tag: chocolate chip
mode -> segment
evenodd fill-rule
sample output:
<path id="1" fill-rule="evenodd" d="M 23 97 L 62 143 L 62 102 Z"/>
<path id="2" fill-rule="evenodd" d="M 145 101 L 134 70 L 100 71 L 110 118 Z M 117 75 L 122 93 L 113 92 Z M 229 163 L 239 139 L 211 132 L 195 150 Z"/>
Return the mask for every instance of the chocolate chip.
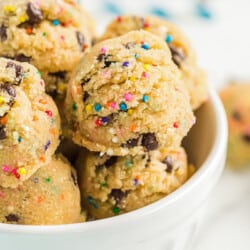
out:
<path id="1" fill-rule="evenodd" d="M 122 200 L 122 199 L 126 197 L 128 193 L 127 191 L 123 192 L 122 190 L 118 189 L 112 189 L 112 192 L 111 190 L 110 196 L 114 198 L 116 202 L 116 205 L 120 203 Z"/>
<path id="2" fill-rule="evenodd" d="M 98 55 L 97 60 L 99 62 L 100 62 L 104 59 L 106 55 L 102 53 Z"/>
<path id="3" fill-rule="evenodd" d="M 104 60 L 104 68 L 106 68 L 110 67 L 111 64 L 116 62 L 114 61 Z"/>
<path id="4" fill-rule="evenodd" d="M 175 64 L 176 64 L 179 68 L 182 62 L 183 61 L 185 60 L 185 56 L 182 50 L 181 49 L 174 46 L 170 44 L 169 43 L 169 47 L 172 55 L 172 58 Z"/>
<path id="5" fill-rule="evenodd" d="M 33 57 L 28 57 L 22 54 L 20 54 L 16 55 L 13 59 L 16 59 L 14 60 L 21 62 L 25 62 L 30 63 L 32 58 Z"/>
<path id="6" fill-rule="evenodd" d="M 14 68 L 15 70 L 15 84 L 19 85 L 22 82 L 24 73 L 23 67 L 19 65 L 12 62 L 8 62 L 6 68 Z"/>
<path id="7" fill-rule="evenodd" d="M 6 84 L 8 83 L 1 85 L 1 89 L 5 91 L 13 98 L 17 97 L 16 96 L 16 91 L 14 87 L 10 84 Z"/>
<path id="8" fill-rule="evenodd" d="M 250 143 L 250 134 L 244 134 L 242 137 L 242 138 L 246 143 Z"/>
<path id="9" fill-rule="evenodd" d="M 106 160 L 105 164 L 104 162 L 105 167 L 109 168 L 110 167 L 116 163 L 118 158 L 117 156 L 113 156 L 111 157 L 107 160 Z"/>
<path id="10" fill-rule="evenodd" d="M 30 3 L 27 4 L 27 8 L 26 12 L 29 18 L 29 23 L 34 24 L 39 24 L 43 19 L 44 18 L 43 15 L 42 11 L 38 8 L 38 6 L 30 2 Z"/>
<path id="11" fill-rule="evenodd" d="M 234 111 L 232 115 L 233 119 L 237 121 L 241 121 L 241 116 L 239 112 L 238 111 Z"/>
<path id="12" fill-rule="evenodd" d="M 96 166 L 96 171 L 99 171 L 105 167 L 108 168 L 115 164 L 117 161 L 118 157 L 117 156 L 113 156 L 108 159 L 102 164 Z"/>
<path id="13" fill-rule="evenodd" d="M 85 39 L 84 36 L 81 32 L 77 31 L 76 34 L 77 39 L 79 46 L 80 44 L 81 50 L 81 51 L 85 51 L 84 50 Z"/>
<path id="14" fill-rule="evenodd" d="M 142 135 L 142 146 L 144 146 L 144 147 L 147 151 L 151 151 L 157 149 L 158 147 L 158 143 L 156 137 L 154 133 L 147 133 Z"/>
<path id="15" fill-rule="evenodd" d="M 134 47 L 136 45 L 132 42 L 128 42 L 125 46 L 125 48 L 130 49 Z"/>
<path id="16" fill-rule="evenodd" d="M 151 163 L 151 158 L 149 154 L 148 155 L 147 161 L 145 167 L 145 168 L 149 167 L 150 161 Z"/>
<path id="17" fill-rule="evenodd" d="M 2 42 L 6 40 L 7 40 L 7 27 L 2 24 L 0 27 L 0 39 Z"/>
<path id="18" fill-rule="evenodd" d="M 83 101 L 86 102 L 86 101 L 89 97 L 90 96 L 88 92 L 86 90 L 83 95 Z"/>
<path id="19" fill-rule="evenodd" d="M 6 127 L 5 126 L 0 124 L 0 140 L 3 140 L 7 138 L 6 129 Z"/>
<path id="20" fill-rule="evenodd" d="M 139 136 L 138 138 L 130 139 L 124 144 L 122 144 L 123 147 L 132 148 L 138 145 L 139 140 Z"/>
<path id="21" fill-rule="evenodd" d="M 171 173 L 173 169 L 173 160 L 171 156 L 167 156 L 162 162 L 163 163 L 166 165 L 166 172 Z"/>
<path id="22" fill-rule="evenodd" d="M 115 63 L 115 61 L 110 61 L 109 59 L 110 55 L 105 54 L 101 53 L 103 54 L 99 54 L 97 58 L 97 61 L 100 62 L 104 61 L 104 67 L 102 68 L 106 68 L 108 67 L 113 63 Z"/>
<path id="23" fill-rule="evenodd" d="M 81 81 L 81 85 L 82 87 L 86 85 L 84 84 L 86 84 L 92 79 L 90 78 L 85 78 L 87 79 L 82 79 Z"/>
<path id="24" fill-rule="evenodd" d="M 77 179 L 74 173 L 72 171 L 71 173 L 71 178 L 75 186 L 79 185 L 78 184 Z"/>
<path id="25" fill-rule="evenodd" d="M 61 79 L 61 80 L 65 80 L 66 78 L 66 76 L 67 72 L 65 71 L 60 71 L 56 72 L 53 72 L 49 73 L 49 76 L 55 77 Z"/>
<path id="26" fill-rule="evenodd" d="M 8 223 L 9 222 L 18 222 L 20 220 L 19 216 L 18 216 L 15 214 L 11 214 L 13 213 L 10 214 L 6 216 L 5 217 Z"/>

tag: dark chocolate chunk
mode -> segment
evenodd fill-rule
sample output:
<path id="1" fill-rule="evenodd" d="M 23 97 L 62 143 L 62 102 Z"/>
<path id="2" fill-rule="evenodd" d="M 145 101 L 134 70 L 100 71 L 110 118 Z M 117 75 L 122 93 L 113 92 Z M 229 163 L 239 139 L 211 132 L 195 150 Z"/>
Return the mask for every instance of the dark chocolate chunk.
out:
<path id="1" fill-rule="evenodd" d="M 81 81 L 81 85 L 82 87 L 86 84 L 91 80 L 90 76 L 89 78 L 83 79 Z"/>
<path id="2" fill-rule="evenodd" d="M 20 219 L 18 215 L 14 214 L 10 213 L 12 214 L 10 214 L 6 216 L 5 217 L 8 223 L 9 222 L 18 222 Z"/>
<path id="3" fill-rule="evenodd" d="M 171 156 L 169 155 L 170 156 L 166 156 L 166 158 L 161 162 L 164 163 L 166 166 L 166 172 L 171 173 L 173 169 L 173 160 Z"/>
<path id="4" fill-rule="evenodd" d="M 76 34 L 77 39 L 79 46 L 80 44 L 81 50 L 81 51 L 85 51 L 84 50 L 85 39 L 84 36 L 81 32 L 77 31 Z"/>
<path id="5" fill-rule="evenodd" d="M 6 84 L 8 83 L 4 84 L 1 86 L 1 89 L 7 92 L 8 94 L 9 95 L 13 98 L 17 97 L 16 96 L 16 91 L 14 87 L 10 84 Z"/>
<path id="6" fill-rule="evenodd" d="M 32 58 L 30 57 L 28 57 L 22 54 L 20 54 L 16 55 L 13 59 L 16 59 L 14 60 L 21 62 L 25 62 L 30 63 Z"/>
<path id="7" fill-rule="evenodd" d="M 147 161 L 145 167 L 145 168 L 149 167 L 150 161 L 151 163 L 151 158 L 149 154 L 148 155 Z"/>
<path id="8" fill-rule="evenodd" d="M 142 146 L 144 146 L 144 148 L 148 151 L 156 150 L 158 147 L 158 143 L 156 137 L 154 133 L 147 133 L 142 135 Z"/>
<path id="9" fill-rule="evenodd" d="M 183 61 L 185 60 L 185 56 L 182 50 L 181 49 L 174 46 L 170 44 L 169 43 L 169 47 L 172 55 L 172 59 L 177 66 L 180 67 L 180 66 L 182 62 Z"/>
<path id="10" fill-rule="evenodd" d="M 103 168 L 105 167 L 108 168 L 115 164 L 117 161 L 117 156 L 113 156 L 108 159 L 102 164 L 96 166 L 96 170 L 99 171 Z"/>
<path id="11" fill-rule="evenodd" d="M 111 190 L 110 196 L 114 198 L 116 202 L 116 205 L 120 203 L 122 200 L 122 199 L 126 197 L 128 193 L 127 191 L 123 192 L 122 190 L 118 189 L 112 189 L 112 192 Z"/>
<path id="12" fill-rule="evenodd" d="M 128 42 L 125 46 L 125 48 L 130 49 L 134 47 L 136 45 L 132 42 Z"/>
<path id="13" fill-rule="evenodd" d="M 239 112 L 238 111 L 234 111 L 232 115 L 233 119 L 237 121 L 241 121 L 241 116 Z"/>
<path id="14" fill-rule="evenodd" d="M 29 23 L 34 24 L 38 24 L 42 21 L 44 17 L 43 18 L 43 14 L 42 12 L 38 6 L 30 2 L 30 3 L 27 4 L 27 8 L 26 12 L 29 18 Z"/>
<path id="15" fill-rule="evenodd" d="M 118 158 L 117 156 L 113 156 L 111 157 L 107 160 L 106 160 L 105 164 L 104 162 L 105 167 L 109 168 L 110 167 L 116 163 Z"/>
<path id="16" fill-rule="evenodd" d="M 103 61 L 106 55 L 102 53 L 98 55 L 97 60 L 99 62 Z"/>
<path id="17" fill-rule="evenodd" d="M 78 184 L 77 179 L 74 173 L 72 171 L 71 173 L 71 178 L 75 186 L 79 185 Z"/>
<path id="18" fill-rule="evenodd" d="M 106 60 L 105 58 L 104 63 L 104 68 L 106 68 L 110 67 L 111 64 L 116 62 L 114 61 L 109 61 L 108 59 Z"/>
<path id="19" fill-rule="evenodd" d="M 100 62 L 104 61 L 104 67 L 102 68 L 106 68 L 108 67 L 113 63 L 115 63 L 115 61 L 113 61 L 109 60 L 110 55 L 109 55 L 102 53 L 103 54 L 99 54 L 97 58 L 97 61 Z"/>
<path id="20" fill-rule="evenodd" d="M 6 40 L 7 40 L 7 27 L 2 24 L 0 27 L 0 39 L 2 42 Z"/>
<path id="21" fill-rule="evenodd" d="M 250 143 L 250 134 L 244 134 L 242 137 L 242 138 L 246 143 Z"/>
<path id="22" fill-rule="evenodd" d="M 6 131 L 6 127 L 5 126 L 0 124 L 0 140 L 2 140 L 6 139 L 7 136 Z"/>
<path id="23" fill-rule="evenodd" d="M 88 92 L 86 90 L 83 95 L 83 101 L 86 102 L 86 101 L 89 97 L 90 96 Z"/>
<path id="24" fill-rule="evenodd" d="M 139 140 L 139 136 L 138 138 L 130 139 L 124 144 L 122 144 L 123 147 L 132 148 L 138 145 Z"/>
<path id="25" fill-rule="evenodd" d="M 14 83 L 18 85 L 22 82 L 24 74 L 24 72 L 23 67 L 17 64 L 12 62 L 8 62 L 6 68 L 14 68 L 15 70 L 15 74 L 16 76 L 15 81 Z"/>

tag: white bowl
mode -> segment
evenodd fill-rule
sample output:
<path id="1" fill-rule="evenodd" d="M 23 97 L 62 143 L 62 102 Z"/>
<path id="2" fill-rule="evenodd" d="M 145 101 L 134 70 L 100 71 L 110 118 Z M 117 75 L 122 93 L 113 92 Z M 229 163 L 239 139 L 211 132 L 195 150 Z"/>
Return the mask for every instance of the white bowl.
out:
<path id="1" fill-rule="evenodd" d="M 190 244 L 200 221 L 202 212 L 208 198 L 210 192 L 217 182 L 222 172 L 224 165 L 227 140 L 227 123 L 223 107 L 217 95 L 214 91 L 210 91 L 210 97 L 207 103 L 202 106 L 197 112 L 197 122 L 184 143 L 187 147 L 189 158 L 200 169 L 186 183 L 173 193 L 162 199 L 152 204 L 145 207 L 129 213 L 115 217 L 86 223 L 57 226 L 27 226 L 0 224 L 0 249 L 7 250 L 53 250 L 57 249 L 64 250 L 76 250 L 80 249 L 93 250 L 186 250 Z"/>

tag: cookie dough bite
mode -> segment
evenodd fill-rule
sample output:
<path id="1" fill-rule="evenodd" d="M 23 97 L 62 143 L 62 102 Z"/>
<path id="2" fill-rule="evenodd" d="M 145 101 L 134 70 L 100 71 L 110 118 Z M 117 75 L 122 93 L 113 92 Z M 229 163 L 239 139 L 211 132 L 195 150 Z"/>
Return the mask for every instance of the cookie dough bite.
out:
<path id="1" fill-rule="evenodd" d="M 133 30 L 145 30 L 158 36 L 162 38 L 168 45 L 171 52 L 173 61 L 178 67 L 180 69 L 183 80 L 187 87 L 190 95 L 190 99 L 191 103 L 193 109 L 197 109 L 207 98 L 207 83 L 206 76 L 204 72 L 197 64 L 195 52 L 186 36 L 178 27 L 173 24 L 169 22 L 156 17 L 150 16 L 145 17 L 137 16 L 126 15 L 124 16 L 120 16 L 112 21 L 107 27 L 105 32 L 99 39 L 99 41 L 119 36 Z"/>
<path id="2" fill-rule="evenodd" d="M 228 149 L 227 158 L 228 165 L 234 168 L 240 168 L 244 166 L 250 166 L 250 83 L 232 83 L 221 90 L 220 95 L 226 111 L 228 121 L 229 129 Z"/>
<path id="3" fill-rule="evenodd" d="M 0 222 L 3 223 L 17 224 L 32 225 L 41 225 L 64 224 L 75 223 L 84 221 L 84 217 L 80 215 L 81 211 L 80 202 L 80 194 L 75 170 L 71 167 L 65 159 L 54 157 L 50 163 L 40 169 L 21 185 L 17 189 L 0 188 Z"/>
<path id="4" fill-rule="evenodd" d="M 37 67 L 40 71 L 46 83 L 46 88 L 47 92 L 54 96 L 64 96 L 70 73 L 78 63 L 83 53 L 91 44 L 93 32 L 93 22 L 91 16 L 84 14 L 87 12 L 81 9 L 76 0 L 63 0 L 59 1 L 51 0 L 44 0 L 40 1 L 34 0 L 6 0 L 0 2 L 0 56 L 2 56 L 18 60 L 29 62 Z"/>
<path id="5" fill-rule="evenodd" d="M 66 100 L 66 112 L 73 139 L 76 143 L 93 151 L 104 152 L 110 155 L 121 155 L 141 153 L 157 149 L 158 147 L 180 145 L 181 141 L 195 121 L 186 89 L 182 84 L 178 70 L 172 61 L 170 52 L 164 41 L 146 31 L 133 31 L 122 36 L 96 44 L 89 52 L 85 54 L 70 82 Z"/>
<path id="6" fill-rule="evenodd" d="M 57 108 L 53 100 L 45 93 L 44 82 L 41 78 L 36 68 L 26 63 L 22 63 L 8 59 L 0 58 L 0 186 L 5 187 L 16 187 L 25 180 L 29 178 L 37 169 L 48 162 L 59 144 L 60 124 L 60 119 Z"/>
<path id="7" fill-rule="evenodd" d="M 187 157 L 183 148 L 179 147 L 175 148 L 164 148 L 157 151 L 146 152 L 142 155 L 118 157 L 105 155 L 101 156 L 96 153 L 90 153 L 83 152 L 83 156 L 80 155 L 77 163 L 80 179 L 80 188 L 82 195 L 82 200 L 83 204 L 87 209 L 89 215 L 97 219 L 109 217 L 131 211 L 140 208 L 157 200 L 172 192 L 184 183 L 188 177 L 188 172 Z"/>

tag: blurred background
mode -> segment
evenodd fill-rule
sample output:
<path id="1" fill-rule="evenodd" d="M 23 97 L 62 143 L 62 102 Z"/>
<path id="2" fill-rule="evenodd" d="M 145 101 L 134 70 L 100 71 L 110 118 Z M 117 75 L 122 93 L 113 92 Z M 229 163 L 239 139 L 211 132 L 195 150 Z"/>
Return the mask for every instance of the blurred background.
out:
<path id="1" fill-rule="evenodd" d="M 210 86 L 218 90 L 232 80 L 241 81 L 250 81 L 250 17 L 249 13 L 250 9 L 250 0 L 189 0 L 128 0 L 124 1 L 120 0 L 80 0 L 96 19 L 97 28 L 99 33 L 103 31 L 106 24 L 116 16 L 128 13 L 132 13 L 146 15 L 156 15 L 169 20 L 179 25 L 185 32 L 188 36 L 196 50 L 199 63 L 207 72 Z M 198 240 L 195 247 L 191 250 L 223 250 L 221 249 L 233 250 L 237 249 L 244 250 L 250 250 L 250 200 L 249 196 L 250 192 L 250 171 L 246 168 L 240 171 L 234 171 L 226 169 L 218 185 L 211 195 L 204 223 L 199 231 Z"/>

